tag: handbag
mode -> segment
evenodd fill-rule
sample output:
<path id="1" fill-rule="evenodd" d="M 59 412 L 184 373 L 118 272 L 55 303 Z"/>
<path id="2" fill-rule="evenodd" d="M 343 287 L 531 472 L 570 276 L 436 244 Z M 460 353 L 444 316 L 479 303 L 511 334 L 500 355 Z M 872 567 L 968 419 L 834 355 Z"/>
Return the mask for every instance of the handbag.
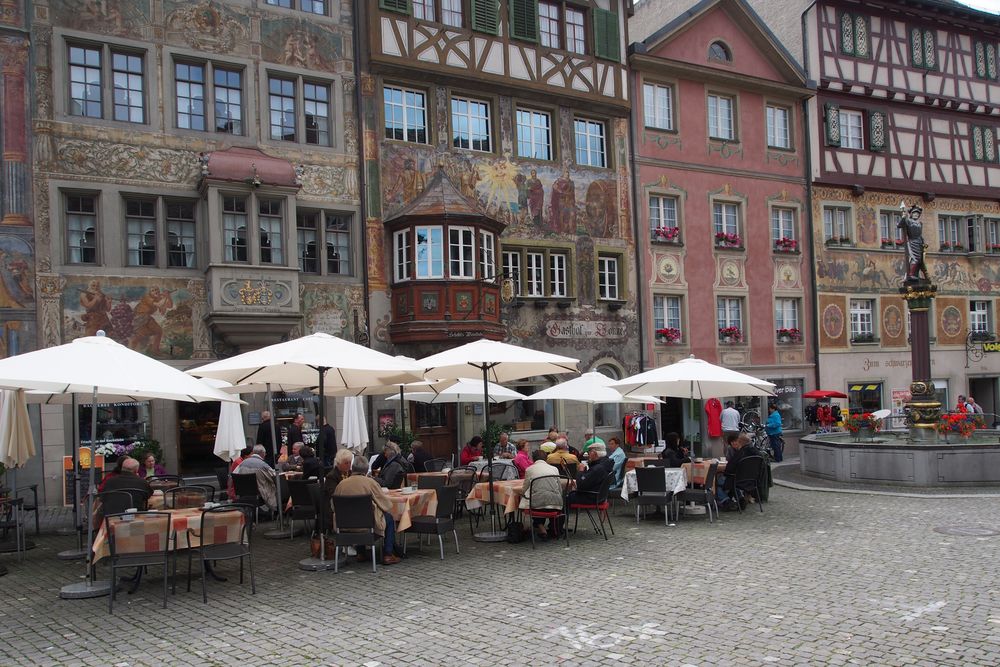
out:
<path id="1" fill-rule="evenodd" d="M 318 535 L 314 533 L 312 534 L 310 542 L 310 550 L 312 558 L 319 559 L 321 554 L 320 539 Z M 333 560 L 334 558 L 336 546 L 334 542 L 331 538 L 327 537 L 325 539 L 325 560 Z"/>
<path id="2" fill-rule="evenodd" d="M 520 521 L 510 521 L 507 525 L 507 533 L 506 540 L 508 543 L 515 544 L 523 542 L 526 538 L 524 526 Z"/>

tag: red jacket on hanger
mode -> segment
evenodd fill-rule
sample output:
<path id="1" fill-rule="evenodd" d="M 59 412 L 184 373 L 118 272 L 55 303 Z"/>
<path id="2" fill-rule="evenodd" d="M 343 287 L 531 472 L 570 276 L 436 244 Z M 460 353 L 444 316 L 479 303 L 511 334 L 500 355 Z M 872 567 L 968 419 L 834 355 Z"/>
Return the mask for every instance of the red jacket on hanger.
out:
<path id="1" fill-rule="evenodd" d="M 711 437 L 722 437 L 721 414 L 723 407 L 720 401 L 716 397 L 706 400 L 704 409 L 707 415 L 708 425 L 708 435 Z"/>

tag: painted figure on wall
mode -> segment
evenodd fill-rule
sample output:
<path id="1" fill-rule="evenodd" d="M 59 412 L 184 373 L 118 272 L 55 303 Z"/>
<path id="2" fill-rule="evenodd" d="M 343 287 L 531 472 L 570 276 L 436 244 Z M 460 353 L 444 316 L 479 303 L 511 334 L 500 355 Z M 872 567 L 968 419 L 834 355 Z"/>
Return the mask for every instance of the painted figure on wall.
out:
<path id="1" fill-rule="evenodd" d="M 590 184 L 586 192 L 585 204 L 587 232 L 593 236 L 607 238 L 617 238 L 617 182 L 609 180 L 598 180 Z"/>
<path id="2" fill-rule="evenodd" d="M 523 217 L 523 216 L 527 215 L 527 200 L 528 196 L 526 183 L 528 178 L 520 171 L 514 178 L 514 182 L 517 189 L 518 197 L 518 214 Z"/>
<path id="3" fill-rule="evenodd" d="M 111 321 L 109 316 L 112 306 L 110 298 L 102 291 L 100 281 L 95 279 L 89 282 L 86 290 L 80 291 L 79 298 L 80 305 L 84 308 L 85 312 L 81 319 L 84 324 L 84 336 L 95 336 L 100 329 L 111 334 Z"/>
<path id="4" fill-rule="evenodd" d="M 159 355 L 163 329 L 153 316 L 156 314 L 164 315 L 173 305 L 170 291 L 162 291 L 158 286 L 152 286 L 140 300 L 133 310 L 133 324 L 134 332 L 129 342 L 129 347 L 135 350 Z"/>
<path id="5" fill-rule="evenodd" d="M 550 229 L 557 233 L 572 234 L 576 232 L 575 214 L 576 210 L 575 187 L 568 169 L 564 169 L 561 176 L 552 185 L 550 216 Z"/>
<path id="6" fill-rule="evenodd" d="M 425 175 L 417 170 L 415 162 L 412 158 L 406 157 L 403 162 L 403 167 L 399 171 L 396 179 L 388 191 L 388 199 L 403 205 L 407 204 L 423 191 L 426 183 Z"/>
<path id="7" fill-rule="evenodd" d="M 477 183 L 482 179 L 476 166 L 473 162 L 467 160 L 462 163 L 463 168 L 460 174 L 459 180 L 460 190 L 464 196 L 474 201 L 478 201 Z"/>
<path id="8" fill-rule="evenodd" d="M 527 207 L 529 218 L 531 223 L 537 226 L 541 226 L 544 206 L 544 187 L 537 175 L 537 171 L 532 169 L 526 183 L 527 195 Z"/>
<path id="9" fill-rule="evenodd" d="M 0 236 L 0 308 L 30 308 L 34 302 L 33 284 L 34 280 L 32 271 L 33 261 L 33 252 L 30 244 L 21 237 L 10 235 Z"/>
<path id="10" fill-rule="evenodd" d="M 908 266 L 905 279 L 906 283 L 918 282 L 921 274 L 925 280 L 930 280 L 925 262 L 925 251 L 926 247 L 922 233 L 922 224 L 919 220 L 923 209 L 918 205 L 912 205 L 906 215 L 901 216 L 898 227 L 903 230 L 906 241 L 907 262 Z M 901 203 L 900 207 L 905 209 L 905 205 Z"/>

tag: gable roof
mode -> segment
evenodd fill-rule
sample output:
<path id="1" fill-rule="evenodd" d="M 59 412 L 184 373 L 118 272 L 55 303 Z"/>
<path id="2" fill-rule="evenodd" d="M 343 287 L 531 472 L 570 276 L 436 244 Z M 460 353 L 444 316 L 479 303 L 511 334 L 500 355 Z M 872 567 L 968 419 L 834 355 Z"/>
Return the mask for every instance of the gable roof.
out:
<path id="1" fill-rule="evenodd" d="M 446 173 L 443 166 L 438 167 L 422 192 L 403 208 L 385 220 L 387 222 L 405 217 L 484 216 L 479 206 L 464 195 L 458 190 Z"/>

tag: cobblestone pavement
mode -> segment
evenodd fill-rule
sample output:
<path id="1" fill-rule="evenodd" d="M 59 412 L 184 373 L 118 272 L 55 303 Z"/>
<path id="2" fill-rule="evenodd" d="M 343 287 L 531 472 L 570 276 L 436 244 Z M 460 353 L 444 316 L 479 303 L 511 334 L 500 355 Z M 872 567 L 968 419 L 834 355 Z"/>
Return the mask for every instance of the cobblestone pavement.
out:
<path id="1" fill-rule="evenodd" d="M 59 587 L 79 579 L 82 563 L 56 560 L 55 553 L 73 546 L 74 538 L 44 532 L 24 563 L 7 554 L 0 557 L 11 573 L 0 578 L 0 665 L 366 665 L 782 665 L 1000 665 L 1000 616 L 997 549 L 1000 537 L 978 529 L 957 536 L 934 532 L 937 527 L 1000 529 L 996 499 L 940 499 L 836 494 L 775 488 L 764 512 L 727 513 L 713 526 L 703 517 L 683 519 L 675 528 L 649 518 L 638 525 L 630 516 L 614 516 L 616 533 L 607 542 L 588 531 L 564 544 L 482 544 L 471 541 L 467 522 L 462 524 L 460 555 L 449 544 L 443 563 L 434 544 L 406 561 L 375 573 L 353 562 L 340 574 L 302 572 L 295 565 L 307 552 L 305 539 L 255 542 L 257 595 L 236 581 L 234 564 L 221 565 L 230 582 L 210 583 L 208 605 L 181 585 L 162 610 L 155 570 L 135 595 L 120 594 L 113 617 L 106 612 L 107 599 L 59 600 Z"/>

